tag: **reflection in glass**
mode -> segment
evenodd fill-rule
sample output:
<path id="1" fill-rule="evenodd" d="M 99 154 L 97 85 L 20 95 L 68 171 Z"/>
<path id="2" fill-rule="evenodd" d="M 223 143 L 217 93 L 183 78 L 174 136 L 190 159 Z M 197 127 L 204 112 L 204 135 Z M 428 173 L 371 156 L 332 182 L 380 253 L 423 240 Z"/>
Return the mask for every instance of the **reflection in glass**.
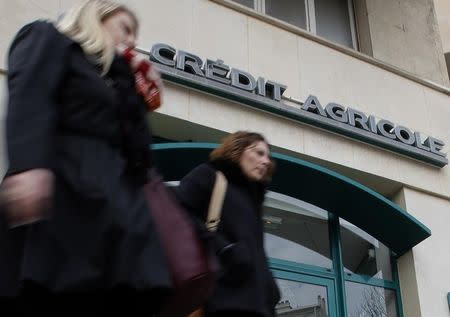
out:
<path id="1" fill-rule="evenodd" d="M 392 280 L 392 271 L 390 259 L 390 250 L 383 244 L 371 236 L 367 233 L 348 222 L 340 218 L 341 229 L 342 252 L 345 272 L 365 275 L 377 278 L 388 279 Z"/>
<path id="2" fill-rule="evenodd" d="M 346 282 L 346 286 L 347 308 L 349 317 L 397 317 L 396 306 L 396 297 L 394 291 L 378 287 L 350 282 Z"/>
<path id="3" fill-rule="evenodd" d="M 269 192 L 266 196 L 264 207 L 265 245 L 266 252 L 269 257 L 328 268 L 332 268 L 332 263 L 329 244 L 328 221 L 328 213 L 319 208 L 288 196 L 272 192 Z"/>
<path id="4" fill-rule="evenodd" d="M 284 0 L 266 0 L 265 3 L 266 14 L 281 20 L 288 23 L 292 24 L 303 29 L 306 29 L 306 18 L 305 1 L 301 0 L 300 1 Z"/>
<path id="5" fill-rule="evenodd" d="M 275 279 L 278 285 L 281 293 L 281 301 L 277 304 L 276 309 L 277 316 L 282 317 L 327 317 L 328 313 L 327 304 L 328 306 L 327 292 L 326 287 L 322 286 L 299 282 L 290 281 L 279 279 Z"/>

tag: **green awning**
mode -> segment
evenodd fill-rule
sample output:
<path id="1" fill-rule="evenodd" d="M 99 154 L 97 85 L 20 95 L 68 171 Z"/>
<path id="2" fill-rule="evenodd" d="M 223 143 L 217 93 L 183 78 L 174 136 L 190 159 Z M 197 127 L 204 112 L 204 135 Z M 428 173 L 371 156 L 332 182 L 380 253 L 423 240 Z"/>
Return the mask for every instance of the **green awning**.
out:
<path id="1" fill-rule="evenodd" d="M 303 160 L 280 154 L 273 153 L 277 166 L 269 190 L 281 193 L 308 202 L 332 213 L 346 220 L 362 229 L 383 243 L 398 255 L 402 255 L 416 245 L 431 235 L 431 231 L 424 225 L 397 205 L 369 188 L 338 173 Z M 200 163 L 207 161 L 209 153 L 218 144 L 204 143 L 165 143 L 153 145 L 155 160 L 161 171 L 167 181 L 181 179 L 187 172 Z"/>

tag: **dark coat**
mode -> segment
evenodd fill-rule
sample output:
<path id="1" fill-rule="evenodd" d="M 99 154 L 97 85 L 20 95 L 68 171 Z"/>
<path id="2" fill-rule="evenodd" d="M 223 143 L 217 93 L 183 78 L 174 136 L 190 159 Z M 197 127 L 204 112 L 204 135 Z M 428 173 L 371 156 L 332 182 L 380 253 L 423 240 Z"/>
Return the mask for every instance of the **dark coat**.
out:
<path id="1" fill-rule="evenodd" d="M 34 224 L 8 230 L 4 217 L 0 214 L 0 295 L 15 295 L 21 288 L 21 281 L 30 280 L 52 291 L 58 292 L 109 289 L 121 285 L 137 290 L 160 290 L 159 294 L 171 287 L 170 277 L 166 267 L 166 261 L 143 195 L 142 186 L 146 180 L 146 171 L 151 165 L 150 150 L 151 135 L 146 120 L 146 107 L 141 97 L 136 94 L 133 73 L 124 59 L 116 56 L 108 74 L 102 78 L 101 71 L 83 52 L 80 45 L 59 32 L 49 22 L 37 21 L 21 28 L 10 48 L 8 76 L 9 97 L 7 119 L 8 175 L 35 168 L 51 169 L 55 176 L 55 189 L 49 218 Z"/>
<path id="2" fill-rule="evenodd" d="M 228 186 L 222 210 L 221 220 L 216 233 L 212 235 L 212 244 L 215 251 L 219 254 L 227 244 L 232 243 L 236 253 L 231 256 L 238 262 L 241 269 L 246 268 L 243 274 L 232 269 L 233 264 L 228 256 L 225 260 L 219 255 L 223 267 L 219 275 L 215 289 L 206 306 L 206 313 L 209 314 L 226 311 L 239 311 L 251 313 L 266 317 L 275 317 L 274 308 L 279 299 L 279 292 L 268 266 L 263 244 L 262 204 L 264 199 L 265 187 L 262 183 L 249 181 L 243 174 L 238 165 L 224 161 L 217 161 L 213 163 L 203 164 L 195 168 L 182 179 L 176 192 L 181 202 L 201 223 L 205 221 L 210 198 L 215 179 L 216 170 L 222 171 L 228 180 Z"/>

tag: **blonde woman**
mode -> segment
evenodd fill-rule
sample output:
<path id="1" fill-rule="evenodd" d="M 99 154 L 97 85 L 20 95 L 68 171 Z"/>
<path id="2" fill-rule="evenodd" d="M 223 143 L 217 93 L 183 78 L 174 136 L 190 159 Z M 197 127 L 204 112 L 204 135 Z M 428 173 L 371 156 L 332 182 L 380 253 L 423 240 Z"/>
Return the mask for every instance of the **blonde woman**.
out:
<path id="1" fill-rule="evenodd" d="M 9 165 L 1 187 L 2 209 L 0 213 L 0 297 L 34 302 L 23 308 L 33 311 L 57 311 L 60 306 L 64 313 L 88 310 L 99 312 L 106 308 L 130 312 L 143 308 L 148 316 L 156 312 L 171 288 L 170 278 L 161 246 L 142 193 L 142 187 L 146 180 L 146 171 L 152 164 L 149 149 L 151 135 L 145 119 L 146 107 L 144 100 L 136 91 L 133 67 L 117 52 L 135 46 L 138 23 L 135 15 L 126 7 L 110 1 L 92 0 L 83 2 L 69 11 L 56 23 L 38 20 L 23 27 L 11 43 L 8 64 L 8 81 L 9 97 L 6 122 L 6 139 Z M 160 86 L 161 80 L 152 72 L 146 75 Z"/>

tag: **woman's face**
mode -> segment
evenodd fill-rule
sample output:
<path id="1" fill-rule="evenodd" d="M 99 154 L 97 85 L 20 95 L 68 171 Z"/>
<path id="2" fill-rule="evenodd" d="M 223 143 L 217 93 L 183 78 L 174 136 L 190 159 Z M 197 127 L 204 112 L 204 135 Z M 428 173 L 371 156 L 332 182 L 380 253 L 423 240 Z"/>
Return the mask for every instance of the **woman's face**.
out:
<path id="1" fill-rule="evenodd" d="M 269 156 L 270 154 L 268 145 L 263 141 L 257 141 L 247 147 L 244 151 L 240 159 L 239 164 L 244 174 L 250 179 L 256 181 L 262 180 L 265 176 L 271 162 Z"/>
<path id="2" fill-rule="evenodd" d="M 130 14 L 125 11 L 119 11 L 115 13 L 108 17 L 103 21 L 103 25 L 106 31 L 109 33 L 113 40 L 115 46 L 123 45 L 134 48 L 136 44 L 136 31 L 137 27 L 133 18 Z"/>

